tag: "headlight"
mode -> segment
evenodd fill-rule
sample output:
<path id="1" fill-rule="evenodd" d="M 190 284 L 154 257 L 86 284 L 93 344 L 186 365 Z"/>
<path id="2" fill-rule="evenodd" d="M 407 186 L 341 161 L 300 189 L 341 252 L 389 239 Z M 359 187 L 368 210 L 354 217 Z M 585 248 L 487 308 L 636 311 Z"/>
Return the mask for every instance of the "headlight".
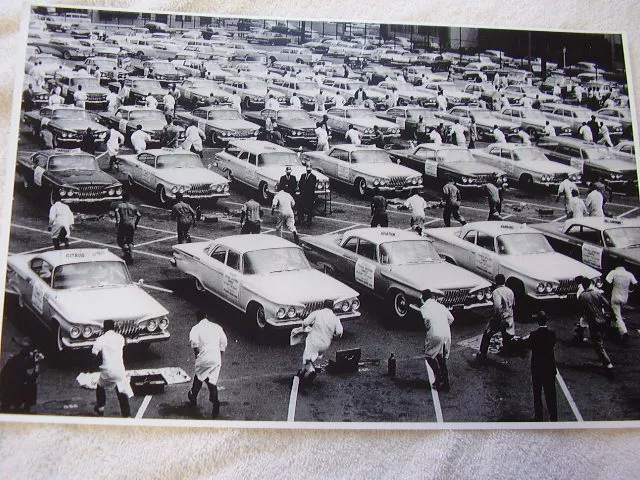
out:
<path id="1" fill-rule="evenodd" d="M 507 176 L 503 176 L 502 178 L 502 182 L 505 187 L 507 184 L 507 180 L 508 180 Z"/>
<path id="2" fill-rule="evenodd" d="M 93 333 L 93 331 L 91 327 L 89 326 L 85 326 L 82 330 L 82 336 L 85 338 L 89 338 Z"/>
<path id="3" fill-rule="evenodd" d="M 69 335 L 72 339 L 76 339 L 80 337 L 81 333 L 81 330 L 77 327 L 73 326 L 69 331 Z"/>
<path id="4" fill-rule="evenodd" d="M 363 133 L 366 134 L 371 134 L 373 133 L 373 129 L 367 128 L 365 128 Z"/>
<path id="5" fill-rule="evenodd" d="M 231 132 L 227 131 L 223 131 L 219 134 L 223 137 L 227 137 L 231 135 Z"/>
<path id="6" fill-rule="evenodd" d="M 537 285 L 537 289 L 538 293 L 544 293 L 545 289 L 545 284 L 541 282 Z"/>
<path id="7" fill-rule="evenodd" d="M 340 309 L 344 312 L 348 312 L 350 308 L 350 305 L 348 301 L 346 300 L 340 304 Z"/>
<path id="8" fill-rule="evenodd" d="M 485 297 L 485 294 L 483 290 L 479 290 L 476 294 L 476 297 L 478 301 L 482 301 Z"/>
<path id="9" fill-rule="evenodd" d="M 380 186 L 384 186 L 387 185 L 388 181 L 385 179 L 380 179 Z"/>
<path id="10" fill-rule="evenodd" d="M 66 196 L 67 192 L 65 189 L 60 189 L 59 192 L 60 196 Z"/>
<path id="11" fill-rule="evenodd" d="M 121 195 L 122 193 L 122 189 L 121 187 L 117 187 L 115 190 L 115 192 L 117 195 Z"/>
<path id="12" fill-rule="evenodd" d="M 223 190 L 223 186 L 219 184 L 219 185 L 216 186 L 216 191 L 218 192 L 222 192 Z"/>
<path id="13" fill-rule="evenodd" d="M 108 191 L 108 195 L 111 196 L 113 196 L 115 194 L 115 190 L 114 188 L 110 188 Z"/>
<path id="14" fill-rule="evenodd" d="M 554 286 L 551 282 L 547 282 L 545 286 L 545 290 L 548 294 L 549 293 L 553 292 L 554 288 Z"/>
<path id="15" fill-rule="evenodd" d="M 547 182 L 549 179 L 547 175 L 542 175 L 541 177 L 541 181 L 543 182 Z"/>
<path id="16" fill-rule="evenodd" d="M 276 317 L 279 319 L 283 319 L 285 317 L 286 313 L 286 311 L 284 307 L 280 307 L 276 313 Z"/>
<path id="17" fill-rule="evenodd" d="M 462 179 L 462 183 L 466 183 L 465 184 L 469 182 L 469 179 L 467 177 L 463 177 Z"/>
<path id="18" fill-rule="evenodd" d="M 147 331 L 149 332 L 153 332 L 157 329 L 158 325 L 158 321 L 156 319 L 152 319 L 147 322 Z"/>
<path id="19" fill-rule="evenodd" d="M 594 285 L 598 288 L 600 288 L 603 286 L 603 282 L 602 277 L 598 277 L 593 280 Z"/>
<path id="20" fill-rule="evenodd" d="M 379 179 L 375 179 L 373 182 L 374 187 L 375 186 L 379 186 L 380 185 L 380 181 Z"/>
<path id="21" fill-rule="evenodd" d="M 290 306 L 287 310 L 287 316 L 290 318 L 294 318 L 296 315 L 296 311 L 294 307 L 292 306 Z"/>
<path id="22" fill-rule="evenodd" d="M 178 192 L 178 188 L 177 186 L 173 186 L 171 189 L 171 192 L 175 193 Z"/>
<path id="23" fill-rule="evenodd" d="M 216 189 L 218 185 L 216 184 L 211 184 L 210 187 L 211 190 L 216 190 Z"/>
<path id="24" fill-rule="evenodd" d="M 179 192 L 181 193 L 185 192 L 188 188 L 184 186 L 180 186 L 178 189 Z"/>
<path id="25" fill-rule="evenodd" d="M 413 178 L 412 180 L 411 178 L 411 182 L 413 185 L 417 185 L 418 184 L 418 180 L 417 178 Z"/>
<path id="26" fill-rule="evenodd" d="M 360 302 L 358 298 L 352 300 L 351 307 L 352 310 L 358 310 L 360 306 Z"/>
<path id="27" fill-rule="evenodd" d="M 577 181 L 577 179 L 578 179 L 576 175 L 569 175 L 569 179 L 572 181 Z"/>
<path id="28" fill-rule="evenodd" d="M 67 196 L 70 197 L 74 196 L 75 194 L 76 193 L 72 190 L 68 190 L 67 192 Z"/>
<path id="29" fill-rule="evenodd" d="M 158 327 L 162 330 L 166 330 L 168 327 L 169 321 L 167 317 L 162 317 L 158 323 Z"/>
<path id="30" fill-rule="evenodd" d="M 223 189 L 224 193 L 225 192 L 229 191 L 229 184 L 224 184 Z"/>
<path id="31" fill-rule="evenodd" d="M 489 288 L 485 290 L 485 298 L 488 300 L 492 298 L 492 292 L 490 288 Z"/>

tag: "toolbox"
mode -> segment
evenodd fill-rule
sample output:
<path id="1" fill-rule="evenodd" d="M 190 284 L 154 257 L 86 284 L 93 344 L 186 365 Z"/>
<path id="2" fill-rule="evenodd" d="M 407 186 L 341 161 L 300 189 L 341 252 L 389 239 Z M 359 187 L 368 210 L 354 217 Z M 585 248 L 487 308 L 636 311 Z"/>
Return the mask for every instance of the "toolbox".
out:
<path id="1" fill-rule="evenodd" d="M 149 375 L 138 375 L 130 377 L 130 384 L 135 396 L 151 395 L 152 394 L 162 393 L 167 382 L 161 374 L 151 374 Z"/>

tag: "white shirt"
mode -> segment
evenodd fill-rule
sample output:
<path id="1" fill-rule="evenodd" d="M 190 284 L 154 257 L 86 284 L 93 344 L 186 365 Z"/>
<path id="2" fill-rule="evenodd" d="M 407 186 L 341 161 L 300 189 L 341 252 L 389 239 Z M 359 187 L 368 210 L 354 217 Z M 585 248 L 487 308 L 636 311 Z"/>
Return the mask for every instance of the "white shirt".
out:
<path id="1" fill-rule="evenodd" d="M 190 150 L 193 145 L 197 151 L 203 151 L 203 146 L 202 142 L 205 137 L 205 133 L 199 128 L 195 125 L 191 125 L 186 129 L 185 134 L 185 139 L 181 147 L 186 150 Z"/>
<path id="2" fill-rule="evenodd" d="M 328 134 L 325 128 L 323 127 L 316 127 L 315 132 L 317 136 L 318 140 L 318 144 L 324 145 L 328 145 Z"/>
<path id="3" fill-rule="evenodd" d="M 137 130 L 131 134 L 131 142 L 134 149 L 137 153 L 143 152 L 142 151 L 146 150 L 146 142 L 152 140 L 151 136 L 147 133 L 142 130 Z"/>
<path id="4" fill-rule="evenodd" d="M 587 209 L 585 204 L 583 200 L 579 197 L 575 196 L 568 199 L 568 208 L 572 215 L 572 218 L 582 218 L 588 215 Z"/>
<path id="5" fill-rule="evenodd" d="M 74 216 L 69 206 L 60 201 L 56 201 L 51 207 L 49 213 L 49 225 L 51 228 L 52 237 L 57 237 L 63 227 L 69 236 L 71 232 L 71 227 L 74 223 Z"/>
<path id="6" fill-rule="evenodd" d="M 295 108 L 302 108 L 302 106 L 300 98 L 297 96 L 292 96 L 290 99 L 290 105 Z"/>
<path id="7" fill-rule="evenodd" d="M 229 96 L 229 99 L 233 107 L 240 113 L 241 113 L 241 98 L 238 94 L 233 94 Z"/>
<path id="8" fill-rule="evenodd" d="M 522 139 L 522 143 L 525 145 L 531 145 L 531 140 L 529 134 L 523 130 L 519 130 L 518 132 L 518 136 Z"/>
<path id="9" fill-rule="evenodd" d="M 558 189 L 558 195 L 563 195 L 567 198 L 570 198 L 573 194 L 573 192 L 579 193 L 579 189 L 575 183 L 567 178 L 559 184 Z"/>
<path id="10" fill-rule="evenodd" d="M 329 347 L 334 336 L 341 336 L 343 333 L 343 328 L 339 319 L 331 309 L 325 308 L 312 312 L 302 323 L 303 327 L 312 327 L 306 338 L 303 356 L 303 363 L 308 360 L 314 361 L 322 355 Z"/>
<path id="11" fill-rule="evenodd" d="M 592 142 L 593 140 L 593 134 L 590 127 L 587 125 L 582 125 L 579 129 L 578 133 L 580 134 L 583 139 L 583 140 Z"/>
<path id="12" fill-rule="evenodd" d="M 150 95 L 146 97 L 145 102 L 145 106 L 148 108 L 156 109 L 158 105 L 158 101 L 151 95 Z"/>
<path id="13" fill-rule="evenodd" d="M 64 100 L 61 96 L 54 93 L 49 97 L 48 104 L 51 105 L 59 105 L 64 104 Z"/>
<path id="14" fill-rule="evenodd" d="M 280 214 L 284 216 L 293 216 L 293 206 L 295 206 L 295 202 L 292 196 L 288 192 L 281 190 L 275 194 L 272 203 L 272 208 L 277 209 Z"/>
<path id="15" fill-rule="evenodd" d="M 408 208 L 411 213 L 412 217 L 425 217 L 425 209 L 427 208 L 427 204 L 425 200 L 420 195 L 414 194 L 405 201 L 404 206 Z"/>
<path id="16" fill-rule="evenodd" d="M 167 93 L 163 98 L 164 108 L 165 112 L 170 112 L 174 110 L 175 106 L 175 99 L 171 94 Z"/>
<path id="17" fill-rule="evenodd" d="M 436 101 L 438 109 L 438 110 L 442 111 L 446 111 L 447 107 L 447 101 L 444 95 L 439 95 L 436 97 Z"/>
<path id="18" fill-rule="evenodd" d="M 265 105 L 265 109 L 278 110 L 279 110 L 280 106 L 279 102 L 274 98 L 269 98 L 266 103 Z"/>
<path id="19" fill-rule="evenodd" d="M 84 91 L 80 90 L 79 90 L 75 92 L 73 97 L 77 107 L 78 106 L 84 108 L 85 103 L 87 99 L 87 95 Z"/>
<path id="20" fill-rule="evenodd" d="M 123 135 L 117 130 L 113 128 L 110 129 L 109 137 L 106 143 L 107 149 L 110 155 L 114 155 L 118 153 L 120 145 L 124 143 L 125 139 Z"/>
<path id="21" fill-rule="evenodd" d="M 603 205 L 604 201 L 602 194 L 598 190 L 594 190 L 587 195 L 585 203 L 587 210 L 588 216 L 595 217 L 604 217 Z"/>
<path id="22" fill-rule="evenodd" d="M 515 335 L 513 313 L 513 309 L 515 301 L 515 297 L 513 291 L 509 288 L 503 285 L 495 289 L 492 294 L 492 299 L 494 307 L 494 311 L 497 316 L 508 324 L 507 332 Z"/>
<path id="23" fill-rule="evenodd" d="M 464 128 L 461 124 L 457 123 L 459 124 L 454 124 L 451 128 L 455 138 L 456 142 L 459 146 L 464 144 L 466 139 L 465 138 Z"/>
<path id="24" fill-rule="evenodd" d="M 432 142 L 439 145 L 442 144 L 442 138 L 440 134 L 439 134 L 437 130 L 433 129 L 429 134 L 429 137 Z"/>
<path id="25" fill-rule="evenodd" d="M 123 360 L 123 350 L 125 343 L 124 337 L 120 334 L 111 330 L 97 338 L 92 348 L 92 355 L 102 354 L 102 363 L 100 367 L 100 375 L 97 384 L 104 388 L 110 388 L 117 387 L 118 391 L 125 394 L 129 397 L 134 396 L 127 378 Z"/>
<path id="26" fill-rule="evenodd" d="M 221 353 L 226 350 L 228 342 L 226 335 L 220 326 L 206 319 L 203 319 L 190 329 L 189 339 L 191 347 L 199 349 L 195 362 L 195 373 L 198 379 L 202 381 L 208 379 L 211 383 L 216 384 L 217 382 L 221 365 Z"/>
<path id="27" fill-rule="evenodd" d="M 346 101 L 344 97 L 341 94 L 337 93 L 334 97 L 335 106 L 338 107 L 340 107 L 344 105 Z"/>
<path id="28" fill-rule="evenodd" d="M 345 138 L 352 144 L 356 145 L 360 145 L 361 144 L 361 140 L 360 135 L 358 131 L 354 129 L 350 129 L 345 133 Z"/>
<path id="29" fill-rule="evenodd" d="M 544 135 L 552 137 L 557 135 L 554 127 L 550 124 L 545 126 L 543 130 Z"/>
<path id="30" fill-rule="evenodd" d="M 626 304 L 628 300 L 629 289 L 630 285 L 637 285 L 637 281 L 635 277 L 622 266 L 619 266 L 607 274 L 606 279 L 607 282 L 612 285 L 612 290 L 611 299 L 612 303 Z"/>
<path id="31" fill-rule="evenodd" d="M 113 92 L 112 93 L 111 91 L 107 94 L 106 99 L 108 103 L 108 108 L 111 112 L 115 111 L 115 109 L 119 101 L 119 97 Z"/>
<path id="32" fill-rule="evenodd" d="M 526 96 L 521 99 L 521 103 L 524 108 L 532 108 L 532 101 L 528 96 L 527 98 Z"/>
<path id="33" fill-rule="evenodd" d="M 507 143 L 506 138 L 504 134 L 500 129 L 497 128 L 493 130 L 493 133 L 496 143 Z"/>
<path id="34" fill-rule="evenodd" d="M 445 357 L 448 358 L 448 354 L 450 349 L 451 337 L 450 324 L 454 321 L 454 317 L 448 309 L 434 299 L 430 298 L 421 305 L 420 310 L 426 329 L 425 346 L 425 356 L 433 358 L 438 354 L 446 353 Z"/>

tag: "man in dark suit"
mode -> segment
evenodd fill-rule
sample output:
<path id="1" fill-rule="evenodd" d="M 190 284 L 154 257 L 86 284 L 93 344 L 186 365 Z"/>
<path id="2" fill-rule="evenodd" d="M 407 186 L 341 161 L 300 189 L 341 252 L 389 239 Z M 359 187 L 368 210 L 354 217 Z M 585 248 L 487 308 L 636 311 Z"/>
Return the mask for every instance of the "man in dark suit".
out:
<path id="1" fill-rule="evenodd" d="M 291 174 L 292 168 L 287 165 L 285 175 L 282 175 L 279 180 L 279 184 L 282 188 L 284 190 L 288 193 L 295 198 L 295 195 L 297 187 L 297 181 L 295 176 Z"/>
<path id="2" fill-rule="evenodd" d="M 531 333 L 523 339 L 524 344 L 532 349 L 531 364 L 531 368 L 534 402 L 535 421 L 543 421 L 542 391 L 544 390 L 548 413 L 551 422 L 557 421 L 557 402 L 555 381 L 556 371 L 556 365 L 554 351 L 556 340 L 556 336 L 555 332 L 549 329 L 546 325 L 548 318 L 544 311 L 539 311 L 537 317 L 539 328 Z"/>
<path id="3" fill-rule="evenodd" d="M 298 202 L 299 210 L 298 209 L 299 223 L 303 222 L 306 216 L 308 224 L 312 222 L 313 210 L 315 199 L 316 182 L 317 182 L 316 176 L 312 172 L 311 165 L 307 162 L 306 169 L 306 173 L 302 175 L 298 183 L 298 187 L 300 195 Z"/>

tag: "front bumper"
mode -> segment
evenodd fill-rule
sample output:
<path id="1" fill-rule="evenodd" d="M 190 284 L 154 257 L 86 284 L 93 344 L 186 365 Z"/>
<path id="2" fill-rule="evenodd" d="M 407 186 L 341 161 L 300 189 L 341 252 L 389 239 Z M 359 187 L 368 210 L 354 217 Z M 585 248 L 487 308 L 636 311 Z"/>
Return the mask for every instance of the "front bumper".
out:
<path id="1" fill-rule="evenodd" d="M 166 330 L 156 333 L 145 335 L 140 335 L 133 338 L 125 337 L 125 345 L 129 345 L 162 341 L 167 341 L 170 337 L 170 333 Z M 92 348 L 97 337 L 90 339 L 86 339 L 75 341 L 65 337 L 61 339 L 63 345 L 66 350 L 80 350 Z"/>
<path id="2" fill-rule="evenodd" d="M 303 319 L 299 318 L 287 319 L 281 319 L 267 318 L 266 321 L 272 328 L 281 329 L 301 326 Z M 345 314 L 335 314 L 341 321 L 360 317 L 361 315 L 359 311 L 349 312 Z"/>

